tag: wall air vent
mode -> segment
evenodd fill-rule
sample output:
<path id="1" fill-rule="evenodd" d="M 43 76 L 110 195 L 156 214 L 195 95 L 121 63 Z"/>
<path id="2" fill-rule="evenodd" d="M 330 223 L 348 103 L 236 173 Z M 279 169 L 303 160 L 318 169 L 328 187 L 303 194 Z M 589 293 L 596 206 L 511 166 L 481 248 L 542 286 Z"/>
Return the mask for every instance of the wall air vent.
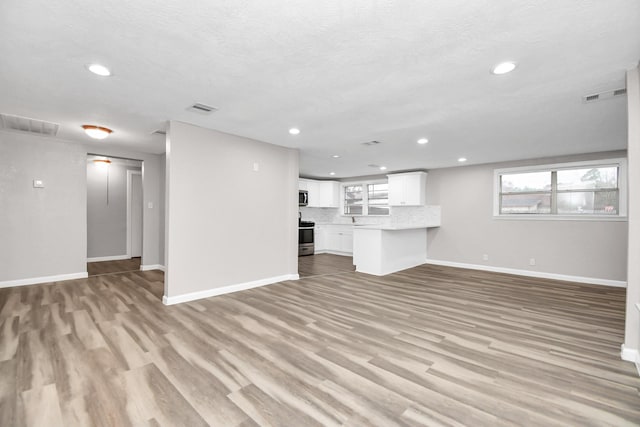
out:
<path id="1" fill-rule="evenodd" d="M 22 132 L 25 132 L 48 136 L 55 136 L 59 128 L 59 125 L 55 123 L 18 116 L 5 114 L 0 114 L 0 129 L 4 129 Z"/>
<path id="2" fill-rule="evenodd" d="M 382 142 L 374 140 L 372 141 L 363 142 L 362 144 L 368 146 L 377 145 L 381 143 Z"/>
<path id="3" fill-rule="evenodd" d="M 210 114 L 218 110 L 214 107 L 199 103 L 196 103 L 186 109 L 189 111 L 194 112 L 201 114 Z"/>
<path id="4" fill-rule="evenodd" d="M 627 91 L 626 88 L 621 88 L 619 89 L 605 91 L 584 96 L 582 99 L 583 103 L 590 103 L 604 100 L 611 99 L 626 95 Z"/>

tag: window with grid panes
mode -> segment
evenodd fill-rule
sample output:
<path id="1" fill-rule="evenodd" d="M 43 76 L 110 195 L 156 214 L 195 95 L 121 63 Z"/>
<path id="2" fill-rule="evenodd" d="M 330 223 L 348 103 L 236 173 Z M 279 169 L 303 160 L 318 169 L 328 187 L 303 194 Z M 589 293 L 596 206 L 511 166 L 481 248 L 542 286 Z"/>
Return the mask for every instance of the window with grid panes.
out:
<path id="1" fill-rule="evenodd" d="M 617 217 L 626 215 L 626 186 L 624 168 L 626 162 L 621 158 L 596 162 L 571 163 L 545 166 L 537 166 L 533 168 L 515 168 L 495 171 L 496 183 L 496 201 L 493 213 L 499 216 L 538 216 L 577 217 L 582 216 Z"/>
<path id="2" fill-rule="evenodd" d="M 343 215 L 359 215 L 380 216 L 389 215 L 388 182 L 365 182 L 363 183 L 356 183 L 343 185 Z"/>

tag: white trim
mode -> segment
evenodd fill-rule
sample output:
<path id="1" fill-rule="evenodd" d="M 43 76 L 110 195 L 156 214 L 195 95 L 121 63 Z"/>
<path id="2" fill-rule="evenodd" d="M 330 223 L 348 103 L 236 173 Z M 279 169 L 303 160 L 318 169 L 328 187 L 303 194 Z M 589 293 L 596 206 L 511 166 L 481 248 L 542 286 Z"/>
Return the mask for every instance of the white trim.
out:
<path id="1" fill-rule="evenodd" d="M 529 277 L 543 278 L 581 283 L 592 284 L 627 288 L 627 282 L 623 281 L 568 275 L 544 272 L 517 269 L 484 265 L 471 264 L 431 259 L 427 259 L 427 264 L 439 265 L 459 268 L 479 270 L 517 275 Z"/>
<path id="2" fill-rule="evenodd" d="M 330 254 L 342 256 L 353 256 L 353 253 L 351 252 L 336 251 L 334 250 L 322 249 L 324 250 L 319 250 L 314 252 L 314 254 Z"/>
<path id="3" fill-rule="evenodd" d="M 95 257 L 87 258 L 87 262 L 96 262 L 109 261 L 124 260 L 131 259 L 131 257 L 127 254 L 123 255 L 117 255 L 111 256 Z"/>
<path id="4" fill-rule="evenodd" d="M 627 361 L 633 362 L 635 363 L 636 362 L 639 355 L 638 350 L 636 349 L 632 349 L 625 346 L 625 344 L 621 344 L 621 359 Z"/>
<path id="5" fill-rule="evenodd" d="M 140 271 L 158 270 L 165 271 L 165 266 L 163 265 L 158 264 L 154 264 L 152 265 L 141 265 L 140 267 Z"/>
<path id="6" fill-rule="evenodd" d="M 623 222 L 627 222 L 629 218 L 625 215 L 609 215 L 611 216 L 603 215 L 564 215 L 542 214 L 503 214 L 501 215 L 493 215 L 493 219 L 503 221 L 516 220 L 514 221 L 523 220 L 557 221 L 582 221 Z"/>
<path id="7" fill-rule="evenodd" d="M 140 175 L 142 179 L 142 172 L 140 171 L 127 169 L 126 174 L 127 172 L 126 203 L 126 252 L 128 256 L 131 256 L 131 208 L 132 186 L 132 175 Z M 143 221 L 144 219 L 144 188 L 142 188 L 143 194 Z"/>
<path id="8" fill-rule="evenodd" d="M 196 300 L 250 289 L 289 280 L 299 280 L 299 274 L 289 274 L 248 282 L 242 283 L 195 292 L 169 297 L 165 295 L 162 300 L 164 305 L 171 305 Z"/>
<path id="9" fill-rule="evenodd" d="M 633 362 L 635 365 L 640 377 L 640 352 L 636 349 L 627 348 L 624 343 L 621 346 L 621 359 L 625 361 Z"/>
<path id="10" fill-rule="evenodd" d="M 0 288 L 5 288 L 10 287 L 30 285 L 44 283 L 63 281 L 68 280 L 83 279 L 88 277 L 88 272 L 78 272 L 80 273 L 63 274 L 61 275 L 45 276 L 30 278 L 13 280 L 5 281 L 0 282 Z"/>

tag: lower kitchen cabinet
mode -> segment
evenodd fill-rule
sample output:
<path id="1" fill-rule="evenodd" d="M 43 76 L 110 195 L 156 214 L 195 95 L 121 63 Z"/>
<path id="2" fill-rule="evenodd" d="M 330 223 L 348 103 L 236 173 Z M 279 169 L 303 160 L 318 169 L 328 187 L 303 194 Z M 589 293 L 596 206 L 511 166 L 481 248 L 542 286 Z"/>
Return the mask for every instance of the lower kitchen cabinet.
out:
<path id="1" fill-rule="evenodd" d="M 349 225 L 342 225 L 327 224 L 316 226 L 315 235 L 315 253 L 331 253 L 341 255 L 352 255 L 353 251 L 353 227 Z"/>

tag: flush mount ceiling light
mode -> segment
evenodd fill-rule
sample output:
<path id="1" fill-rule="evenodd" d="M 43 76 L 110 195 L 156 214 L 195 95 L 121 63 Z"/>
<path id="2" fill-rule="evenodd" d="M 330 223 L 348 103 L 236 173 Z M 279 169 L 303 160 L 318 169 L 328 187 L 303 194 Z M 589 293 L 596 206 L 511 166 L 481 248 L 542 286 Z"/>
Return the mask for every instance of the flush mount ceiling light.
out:
<path id="1" fill-rule="evenodd" d="M 104 139 L 110 135 L 113 131 L 111 129 L 104 127 L 93 125 L 83 125 L 82 127 L 87 135 L 92 138 L 97 139 Z"/>
<path id="2" fill-rule="evenodd" d="M 428 143 L 429 142 L 427 138 L 421 138 L 417 140 L 417 143 L 423 145 Z"/>
<path id="3" fill-rule="evenodd" d="M 458 162 L 466 162 L 467 160 L 467 159 L 463 157 L 459 157 L 461 158 L 458 158 Z"/>
<path id="4" fill-rule="evenodd" d="M 86 66 L 88 70 L 95 74 L 100 76 L 105 77 L 111 76 L 111 71 L 106 67 L 102 65 L 98 64 L 89 64 Z"/>
<path id="5" fill-rule="evenodd" d="M 508 73 L 512 71 L 516 68 L 516 64 L 513 62 L 503 62 L 499 64 L 498 64 L 493 68 L 491 72 L 496 75 L 500 75 Z"/>
<path id="6" fill-rule="evenodd" d="M 301 131 L 297 128 L 290 128 L 289 131 L 290 134 L 293 135 L 298 135 L 300 132 Z"/>
<path id="7" fill-rule="evenodd" d="M 385 166 L 380 166 L 379 169 L 381 170 L 385 170 L 388 168 Z"/>
<path id="8" fill-rule="evenodd" d="M 108 165 L 108 164 L 112 163 L 111 160 L 107 159 L 94 159 L 93 162 L 97 164 L 103 163 Z"/>
<path id="9" fill-rule="evenodd" d="M 335 172 L 330 172 L 329 175 L 334 176 L 335 174 Z"/>
<path id="10" fill-rule="evenodd" d="M 330 156 L 335 159 L 340 158 L 340 155 L 335 154 L 335 155 Z"/>

